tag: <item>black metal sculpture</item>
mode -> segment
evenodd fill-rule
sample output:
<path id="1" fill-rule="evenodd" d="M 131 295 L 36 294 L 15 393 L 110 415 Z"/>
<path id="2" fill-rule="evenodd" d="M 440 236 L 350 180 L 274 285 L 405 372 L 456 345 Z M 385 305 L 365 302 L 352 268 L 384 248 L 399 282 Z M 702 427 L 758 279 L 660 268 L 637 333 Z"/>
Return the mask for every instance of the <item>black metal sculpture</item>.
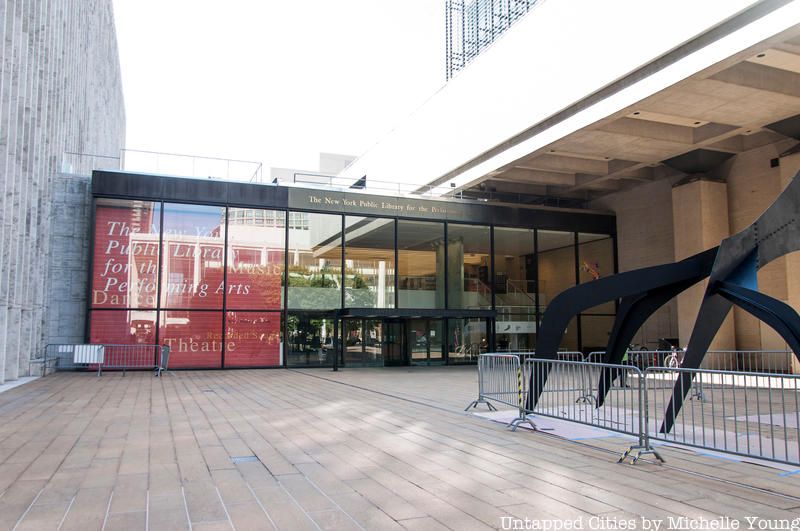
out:
<path id="1" fill-rule="evenodd" d="M 684 357 L 682 368 L 698 369 L 711 343 L 734 303 L 776 330 L 800 359 L 800 317 L 793 307 L 757 291 L 756 272 L 769 262 L 800 248 L 800 171 L 776 200 L 749 228 L 722 241 L 719 246 L 677 262 L 625 272 L 571 288 L 555 297 L 544 314 L 535 354 L 538 359 L 555 359 L 564 332 L 571 320 L 582 311 L 606 302 L 619 301 L 617 314 L 603 360 L 610 364 L 619 364 L 636 332 L 655 311 L 681 292 L 705 278 L 709 280 L 693 331 Z M 693 372 L 680 372 L 660 430 L 665 433 L 670 431 L 673 423 L 691 386 Z M 547 379 L 547 369 L 543 366 L 531 379 L 527 407 L 532 410 L 538 401 Z M 597 407 L 602 405 L 611 385 L 613 370 L 603 369 L 598 387 Z"/>

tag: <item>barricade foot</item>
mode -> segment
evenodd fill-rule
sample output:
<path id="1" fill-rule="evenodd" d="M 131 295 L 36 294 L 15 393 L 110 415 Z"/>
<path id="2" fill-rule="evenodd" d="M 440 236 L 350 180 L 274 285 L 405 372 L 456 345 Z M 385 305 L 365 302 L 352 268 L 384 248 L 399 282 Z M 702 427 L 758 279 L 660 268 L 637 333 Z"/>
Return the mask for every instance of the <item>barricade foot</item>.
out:
<path id="1" fill-rule="evenodd" d="M 527 422 L 531 427 L 535 431 L 539 431 L 539 429 L 533 421 L 526 417 L 520 417 L 513 420 L 509 423 L 507 427 L 511 429 L 511 431 L 516 431 L 517 427 L 521 424 Z"/>
<path id="2" fill-rule="evenodd" d="M 473 401 L 466 407 L 464 411 L 468 411 L 472 408 L 476 408 L 480 404 L 485 404 L 488 408 L 489 411 L 497 411 L 496 407 L 495 407 L 489 402 L 482 398 L 480 398 Z"/>
<path id="3" fill-rule="evenodd" d="M 595 399 L 594 395 L 588 394 L 590 395 L 583 395 L 577 398 L 575 402 L 577 404 L 594 404 L 596 401 L 596 397 Z"/>
<path id="4" fill-rule="evenodd" d="M 636 445 L 638 446 L 632 446 L 625 450 L 616 463 L 623 463 L 625 460 L 630 458 L 630 464 L 634 465 L 645 455 L 653 455 L 658 460 L 659 464 L 666 462 L 655 449 Z"/>

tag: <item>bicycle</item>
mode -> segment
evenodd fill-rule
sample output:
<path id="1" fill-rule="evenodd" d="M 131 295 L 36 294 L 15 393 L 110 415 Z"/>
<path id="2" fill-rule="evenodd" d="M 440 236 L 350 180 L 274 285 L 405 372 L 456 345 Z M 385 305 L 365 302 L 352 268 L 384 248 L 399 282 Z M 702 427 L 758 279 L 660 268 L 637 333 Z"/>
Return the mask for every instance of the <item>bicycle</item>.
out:
<path id="1" fill-rule="evenodd" d="M 678 360 L 677 350 L 673 347 L 670 354 L 667 355 L 664 360 L 664 368 L 679 368 L 682 364 L 682 360 Z"/>

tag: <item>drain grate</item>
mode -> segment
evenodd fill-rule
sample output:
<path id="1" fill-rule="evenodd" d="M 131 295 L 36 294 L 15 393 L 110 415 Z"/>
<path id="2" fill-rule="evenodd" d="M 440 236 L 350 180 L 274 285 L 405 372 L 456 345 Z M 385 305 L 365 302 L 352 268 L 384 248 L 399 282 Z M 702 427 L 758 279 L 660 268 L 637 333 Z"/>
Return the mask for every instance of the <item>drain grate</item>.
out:
<path id="1" fill-rule="evenodd" d="M 259 462 L 259 460 L 257 456 L 253 455 L 250 455 L 246 456 L 241 456 L 231 457 L 231 461 L 235 464 L 253 462 Z"/>

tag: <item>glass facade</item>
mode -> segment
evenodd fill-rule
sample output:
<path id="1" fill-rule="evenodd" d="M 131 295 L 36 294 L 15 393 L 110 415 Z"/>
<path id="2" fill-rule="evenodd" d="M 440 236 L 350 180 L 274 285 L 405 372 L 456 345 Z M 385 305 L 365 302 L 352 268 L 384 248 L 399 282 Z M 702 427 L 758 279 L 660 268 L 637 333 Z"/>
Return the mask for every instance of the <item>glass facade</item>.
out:
<path id="1" fill-rule="evenodd" d="M 398 220 L 397 225 L 398 273 L 398 296 L 400 308 L 439 309 L 445 308 L 445 286 L 444 223 Z"/>
<path id="2" fill-rule="evenodd" d="M 340 308 L 342 304 L 342 284 L 341 280 L 342 262 L 342 240 L 341 235 L 342 217 L 338 215 L 307 213 L 307 223 L 290 225 L 288 233 L 288 256 L 289 260 L 288 277 L 288 307 L 295 309 L 331 309 Z"/>
<path id="3" fill-rule="evenodd" d="M 535 244 L 535 230 L 529 229 L 494 227 L 494 278 L 495 302 L 497 310 L 496 323 L 496 351 L 527 352 L 535 350 L 537 333 L 537 264 Z"/>
<path id="4" fill-rule="evenodd" d="M 370 308 L 395 308 L 395 228 L 393 219 L 346 216 L 345 221 L 346 242 L 345 247 L 345 307 Z"/>
<path id="5" fill-rule="evenodd" d="M 448 296 L 447 307 L 457 309 L 490 309 L 492 304 L 491 265 L 491 229 L 487 226 L 452 224 L 448 225 L 447 250 L 448 274 Z"/>
<path id="6" fill-rule="evenodd" d="M 615 272 L 615 243 L 610 235 L 427 220 L 169 202 L 96 198 L 89 314 L 89 340 L 98 343 L 170 345 L 172 368 L 307 366 L 366 366 L 474 363 L 480 353 L 494 351 L 526 352 L 535 349 L 539 322 L 550 301 L 563 290 Z M 569 324 L 561 348 L 588 350 L 605 344 L 617 309 L 613 303 L 589 309 Z"/>

